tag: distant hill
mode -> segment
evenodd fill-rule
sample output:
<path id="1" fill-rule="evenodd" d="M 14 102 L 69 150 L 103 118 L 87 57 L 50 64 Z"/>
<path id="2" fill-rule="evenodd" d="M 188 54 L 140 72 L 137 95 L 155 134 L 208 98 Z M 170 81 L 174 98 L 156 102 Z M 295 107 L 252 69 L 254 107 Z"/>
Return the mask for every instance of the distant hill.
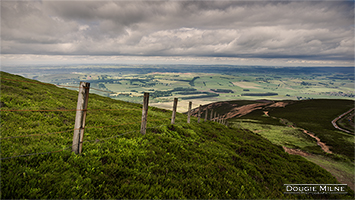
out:
<path id="1" fill-rule="evenodd" d="M 339 183 L 329 172 L 299 156 L 286 153 L 281 146 L 273 144 L 266 139 L 246 129 L 227 127 L 212 121 L 198 123 L 195 117 L 190 124 L 186 124 L 187 116 L 183 114 L 178 114 L 174 125 L 170 125 L 171 111 L 150 107 L 148 113 L 148 129 L 146 135 L 141 135 L 139 131 L 142 105 L 115 100 L 90 93 L 82 155 L 77 155 L 71 152 L 76 103 L 78 92 L 1 72 L 1 94 L 0 99 L 1 125 L 1 199 L 18 199 L 22 198 L 33 199 L 84 199 L 88 198 L 103 199 L 115 198 L 148 199 L 196 198 L 200 199 L 215 198 L 225 199 L 278 198 L 323 198 L 327 199 L 342 198 L 354 198 L 354 192 L 347 187 L 348 195 L 310 194 L 297 195 L 285 194 L 285 184 L 295 183 L 310 184 L 331 184 Z"/>

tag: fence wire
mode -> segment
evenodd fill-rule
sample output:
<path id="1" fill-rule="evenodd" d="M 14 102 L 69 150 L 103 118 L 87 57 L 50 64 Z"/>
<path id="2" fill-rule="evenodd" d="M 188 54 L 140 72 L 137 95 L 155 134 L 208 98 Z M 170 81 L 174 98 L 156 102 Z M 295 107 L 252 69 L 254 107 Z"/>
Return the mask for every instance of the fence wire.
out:
<path id="1" fill-rule="evenodd" d="M 1 158 L 0 160 L 4 160 L 16 158 L 21 157 L 23 157 L 35 155 L 47 154 L 56 153 L 69 149 L 69 148 L 73 146 L 68 146 L 70 147 L 66 147 L 66 148 L 55 151 L 43 152 L 37 153 L 25 154 L 16 156 L 8 157 Z"/>
<path id="2" fill-rule="evenodd" d="M 127 109 L 121 108 L 123 109 L 64 109 L 30 110 L 22 110 L 18 109 L 6 110 L 0 110 L 0 112 L 56 112 L 79 111 L 88 111 L 86 112 L 95 111 L 108 111 L 113 110 L 111 111 L 126 110 L 134 110 L 139 111 L 142 109 Z M 61 152 L 71 148 L 79 143 L 54 151 L 26 154 L 9 157 L 0 158 L 0 160 L 5 160 L 15 158 L 30 156 L 34 155 L 49 154 Z M 68 132 L 80 129 L 71 129 L 69 130 L 56 132 L 41 134 L 34 134 L 19 136 L 14 136 L 10 137 L 0 138 L 0 140 L 11 139 L 15 138 L 28 137 L 51 135 Z M 133 130 L 120 134 L 105 138 L 92 140 L 86 140 L 80 143 L 90 142 L 94 142 L 96 143 L 116 138 L 120 136 L 140 131 L 138 130 Z M 24 81 L 4 78 L 0 79 L 17 82 L 22 82 L 35 84 L 50 85 L 60 87 L 81 88 L 79 87 L 71 86 L 57 85 L 46 83 L 28 81 Z M 115 125 L 97 126 L 88 127 L 84 127 L 84 129 L 97 128 L 104 128 L 121 126 L 140 123 L 143 121 L 138 121 L 136 122 L 119 124 Z M 152 129 L 167 126 L 170 124 L 163 124 L 158 126 L 150 127 L 146 127 L 146 129 Z M 95 88 L 91 88 L 89 89 L 110 93 L 114 93 L 114 92 L 102 90 Z M 149 122 L 154 122 L 158 121 L 164 123 L 165 120 L 152 119 L 154 120 L 149 120 Z M 182 124 L 182 122 L 178 122 L 171 125 L 177 125 Z"/>
<path id="3" fill-rule="evenodd" d="M 46 85 L 50 85 L 58 87 L 71 88 L 75 88 L 77 89 L 84 88 L 86 87 L 74 86 L 60 85 L 48 83 L 36 82 L 30 81 L 26 81 L 11 79 L 5 78 L 1 78 L 1 80 L 4 80 L 16 82 L 22 82 L 34 84 Z M 111 93 L 113 94 L 117 92 L 108 91 L 95 88 L 91 87 L 90 86 L 90 90 L 94 90 L 107 93 Z"/>
<path id="4" fill-rule="evenodd" d="M 47 154 L 56 153 L 66 150 L 73 147 L 74 146 L 79 144 L 77 143 L 75 144 L 74 144 L 62 149 L 54 151 L 43 152 L 37 153 L 25 154 L 16 156 L 0 158 L 0 160 L 5 160 L 14 158 L 30 156 L 35 155 Z M 81 143 L 92 142 L 93 142 L 97 143 L 103 141 L 113 139 L 118 137 L 121 136 L 140 131 L 138 130 L 132 130 L 134 131 L 129 131 L 124 133 L 109 137 L 100 139 L 90 140 L 86 140 Z M 148 127 L 145 129 L 152 129 L 167 126 L 169 126 L 169 124 L 162 124 L 164 125 L 160 125 L 152 127 Z M 89 128 L 102 128 L 116 126 L 120 126 L 118 125 L 111 125 L 113 126 L 109 126 L 91 127 L 86 127 Z M 171 125 L 179 125 L 184 123 L 182 122 L 179 122 Z M 133 124 L 137 124 L 138 122 L 134 123 L 130 123 L 122 124 L 119 125 Z M 71 129 L 73 130 L 64 131 L 62 132 L 66 132 L 70 131 L 75 130 L 77 129 Z M 154 121 L 162 121 L 160 120 L 151 120 Z M 46 134 L 42 134 L 40 135 L 44 135 Z M 4 139 L 6 138 L 1 138 Z"/>
<path id="5" fill-rule="evenodd" d="M 69 132 L 77 129 L 71 129 L 69 130 L 56 132 L 41 134 L 34 134 L 26 135 L 18 136 L 14 136 L 2 138 L 0 138 L 0 140 L 11 139 L 15 138 L 28 137 L 34 137 L 39 136 L 50 135 L 62 133 Z"/>
<path id="6" fill-rule="evenodd" d="M 25 154 L 16 156 L 0 158 L 0 160 L 4 160 L 16 158 L 29 156 L 36 155 L 47 154 L 56 153 L 67 150 L 68 149 L 73 147 L 74 146 L 79 144 L 79 143 L 75 143 L 77 144 L 74 144 L 62 149 L 54 151 L 43 152 L 37 153 Z M 139 130 L 136 130 L 127 132 L 121 134 L 106 138 L 100 139 L 90 140 L 86 140 L 80 143 L 90 142 L 98 142 L 107 140 L 117 138 L 117 137 L 125 135 L 131 133 L 137 132 Z"/>
<path id="7" fill-rule="evenodd" d="M 141 109 L 61 109 L 45 110 L 21 110 L 17 109 L 1 110 L 0 108 L 0 112 L 60 112 L 77 111 L 88 111 L 86 112 L 95 111 L 108 111 L 112 110 L 113 111 L 128 110 L 141 111 Z"/>

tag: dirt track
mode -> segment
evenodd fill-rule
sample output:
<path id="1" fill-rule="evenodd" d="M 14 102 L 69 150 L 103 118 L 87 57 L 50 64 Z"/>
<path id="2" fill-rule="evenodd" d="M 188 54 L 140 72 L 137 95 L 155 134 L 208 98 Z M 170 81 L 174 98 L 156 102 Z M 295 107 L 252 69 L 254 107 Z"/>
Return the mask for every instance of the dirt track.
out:
<path id="1" fill-rule="evenodd" d="M 344 113 L 338 117 L 336 118 L 331 122 L 334 127 L 339 130 L 347 133 L 353 134 L 355 134 L 347 130 L 341 128 L 337 125 L 337 121 L 339 120 L 346 115 L 354 110 L 354 108 L 353 108 L 348 111 Z"/>
<path id="2" fill-rule="evenodd" d="M 311 154 L 302 151 L 298 149 L 293 149 L 283 146 L 282 146 L 285 151 L 286 152 L 290 154 L 304 156 L 308 156 Z"/>
<path id="3" fill-rule="evenodd" d="M 331 153 L 329 154 L 333 153 L 329 150 L 329 145 L 328 147 L 325 143 L 321 142 L 319 138 L 317 137 L 312 133 L 304 129 L 302 129 L 304 133 L 305 133 L 312 137 L 313 138 L 315 138 L 317 142 L 317 146 L 318 144 L 322 149 L 324 151 L 327 153 Z"/>
<path id="4" fill-rule="evenodd" d="M 316 136 L 315 135 L 315 134 L 309 131 L 302 128 L 298 128 L 301 130 L 306 134 L 310 136 L 316 140 L 317 141 L 317 145 L 321 147 L 324 152 L 329 153 L 331 154 L 332 152 L 330 151 L 330 147 L 328 146 L 323 142 L 321 142 L 321 140 Z M 292 125 L 287 125 L 285 121 L 284 120 L 280 118 L 280 121 L 284 124 L 295 129 L 297 128 Z"/>
<path id="5" fill-rule="evenodd" d="M 265 101 L 261 103 L 258 103 L 250 104 L 238 107 L 238 105 L 236 104 L 231 104 L 228 102 L 219 102 L 211 104 L 206 108 L 210 109 L 222 106 L 222 105 L 227 104 L 232 107 L 234 107 L 231 111 L 221 117 L 228 119 L 236 117 L 240 117 L 252 112 L 252 111 L 259 110 L 270 107 L 271 108 L 280 107 L 284 107 L 289 104 L 286 102 L 281 102 Z M 298 129 L 300 129 L 306 134 L 310 136 L 316 140 L 318 145 L 321 147 L 324 152 L 328 153 L 332 153 L 329 146 L 328 146 L 323 142 L 313 133 L 307 130 L 300 128 Z M 300 155 L 300 154 L 304 155 L 308 154 L 300 150 L 290 149 L 287 148 L 287 152 L 294 154 Z M 280 121 L 284 124 L 295 129 L 297 128 L 292 125 L 287 125 L 286 121 L 280 118 Z M 274 119 L 278 119 L 275 117 L 270 116 L 268 111 L 264 111 L 265 115 Z M 193 111 L 193 115 L 197 115 L 197 109 Z M 286 152 L 286 147 L 284 147 L 284 148 Z"/>

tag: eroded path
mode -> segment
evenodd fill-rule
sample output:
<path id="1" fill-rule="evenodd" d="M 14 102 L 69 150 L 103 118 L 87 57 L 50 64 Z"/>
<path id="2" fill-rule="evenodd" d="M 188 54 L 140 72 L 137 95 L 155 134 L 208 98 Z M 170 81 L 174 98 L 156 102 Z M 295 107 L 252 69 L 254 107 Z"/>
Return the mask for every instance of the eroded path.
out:
<path id="1" fill-rule="evenodd" d="M 285 151 L 286 152 L 290 154 L 304 156 L 309 156 L 310 154 L 298 149 L 293 149 L 283 146 L 282 146 Z"/>
<path id="2" fill-rule="evenodd" d="M 331 153 L 333 152 L 329 150 L 329 146 L 327 146 L 323 141 L 322 143 L 318 137 L 317 137 L 312 133 L 304 129 L 300 129 L 304 131 L 303 132 L 307 134 L 313 138 L 316 139 L 317 143 L 317 145 L 319 145 L 322 149 L 324 152 L 332 154 Z"/>
<path id="3" fill-rule="evenodd" d="M 302 128 L 295 127 L 292 125 L 288 125 L 285 120 L 280 118 L 280 120 L 283 124 L 288 126 L 289 127 L 293 127 L 291 128 L 297 129 L 297 128 L 301 130 L 306 134 L 310 136 L 316 140 L 317 141 L 317 145 L 321 147 L 324 152 L 329 153 L 330 153 L 331 155 L 332 151 L 330 151 L 330 147 L 328 146 L 323 142 L 313 133 L 309 131 Z M 291 149 L 286 150 L 287 147 L 284 147 L 285 151 L 289 153 L 294 154 L 301 155 L 298 153 L 296 153 L 302 150 L 295 151 L 291 151 Z M 271 117 L 268 112 L 269 111 L 264 111 L 264 114 L 269 117 Z M 303 155 L 308 154 L 304 152 L 302 152 Z M 276 117 L 272 117 L 273 119 L 277 119 Z"/>

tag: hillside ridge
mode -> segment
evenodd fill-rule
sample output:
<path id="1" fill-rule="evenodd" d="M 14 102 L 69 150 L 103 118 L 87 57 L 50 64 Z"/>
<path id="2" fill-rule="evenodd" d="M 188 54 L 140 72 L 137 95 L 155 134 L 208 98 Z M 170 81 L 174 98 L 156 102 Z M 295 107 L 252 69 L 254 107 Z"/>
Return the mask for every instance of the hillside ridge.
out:
<path id="1" fill-rule="evenodd" d="M 226 102 L 221 102 L 213 103 L 202 106 L 202 111 L 206 108 L 228 118 L 228 122 L 234 127 L 249 129 L 261 135 L 274 143 L 282 146 L 286 152 L 297 155 L 300 155 L 322 167 L 333 174 L 338 180 L 354 189 L 354 150 L 353 152 L 354 142 L 353 131 L 344 131 L 344 129 L 351 130 L 354 125 L 353 117 L 354 113 L 354 101 L 350 100 L 322 99 L 296 101 L 292 100 L 276 101 L 263 100 L 255 101 L 238 100 Z M 337 119 L 340 126 L 345 128 L 338 129 L 333 119 Z M 192 112 L 196 115 L 197 109 Z"/>
<path id="2" fill-rule="evenodd" d="M 139 131 L 142 105 L 114 100 L 106 97 L 90 94 L 82 154 L 78 156 L 65 147 L 71 146 L 74 123 L 75 112 L 70 110 L 76 107 L 77 92 L 38 82 L 21 77 L 1 72 L 1 109 L 1 158 L 41 152 L 50 152 L 52 153 L 10 158 L 1 161 L 1 198 L 56 198 L 60 199 L 75 198 L 85 199 L 90 198 L 125 198 L 136 199 L 159 198 L 163 199 L 182 198 L 301 198 L 354 198 L 354 192 L 347 187 L 347 195 L 323 194 L 284 194 L 285 188 L 284 184 L 295 183 L 322 184 L 335 184 L 339 183 L 329 172 L 299 156 L 287 154 L 281 147 L 246 129 L 228 127 L 211 121 L 198 123 L 195 117 L 190 124 L 186 123 L 187 115 L 178 112 L 174 126 L 170 124 L 171 111 L 150 107 L 148 113 L 148 130 L 144 136 Z M 27 112 L 18 110 L 32 110 Z"/>

